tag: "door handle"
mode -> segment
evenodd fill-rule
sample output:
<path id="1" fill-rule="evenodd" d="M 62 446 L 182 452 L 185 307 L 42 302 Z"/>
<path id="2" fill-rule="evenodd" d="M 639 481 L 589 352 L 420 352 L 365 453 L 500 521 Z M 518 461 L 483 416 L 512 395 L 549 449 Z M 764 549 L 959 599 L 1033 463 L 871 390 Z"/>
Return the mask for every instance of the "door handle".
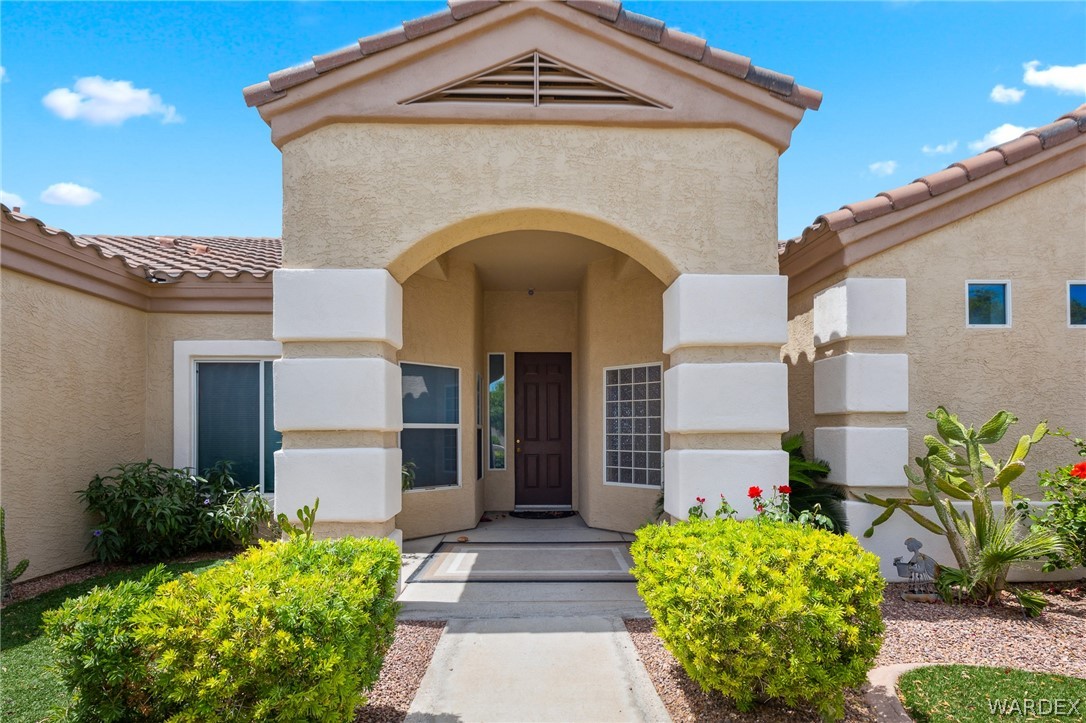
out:
<path id="1" fill-rule="evenodd" d="M 519 447 L 521 440 L 516 438 L 515 442 L 516 448 L 515 446 L 515 450 L 516 454 L 521 452 L 520 445 Z"/>

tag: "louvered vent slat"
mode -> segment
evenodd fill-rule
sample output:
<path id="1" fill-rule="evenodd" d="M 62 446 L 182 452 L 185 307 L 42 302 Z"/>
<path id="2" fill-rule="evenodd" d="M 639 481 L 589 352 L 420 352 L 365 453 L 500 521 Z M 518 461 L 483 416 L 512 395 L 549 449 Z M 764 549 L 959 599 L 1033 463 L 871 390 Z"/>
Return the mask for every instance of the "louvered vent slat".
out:
<path id="1" fill-rule="evenodd" d="M 661 107 L 655 103 L 580 72 L 537 53 L 525 57 L 408 102 L 413 103 L 456 102 L 510 103 L 539 105 L 569 104 L 586 105 L 593 104 Z"/>

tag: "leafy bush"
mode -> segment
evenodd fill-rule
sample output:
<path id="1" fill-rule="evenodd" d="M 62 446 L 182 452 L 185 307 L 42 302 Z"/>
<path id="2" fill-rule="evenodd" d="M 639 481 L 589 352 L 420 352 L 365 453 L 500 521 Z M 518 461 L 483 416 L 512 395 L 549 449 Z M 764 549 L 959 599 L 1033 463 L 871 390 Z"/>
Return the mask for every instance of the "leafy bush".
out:
<path id="1" fill-rule="evenodd" d="M 1048 571 L 1086 565 L 1086 459 L 1052 471 L 1045 470 L 1039 474 L 1039 482 L 1045 500 L 1051 502 L 1042 515 L 1032 514 L 1031 518 L 1040 528 L 1052 531 L 1063 538 L 1065 545 L 1064 552 L 1049 555 L 1043 569 Z M 1079 438 L 1072 439 L 1068 433 L 1061 429 L 1055 435 L 1069 439 L 1074 444 L 1080 457 L 1086 458 L 1086 440 Z"/>
<path id="2" fill-rule="evenodd" d="M 847 515 L 843 503 L 846 497 L 840 488 L 825 482 L 830 472 L 829 464 L 823 460 L 808 460 L 802 450 L 805 440 L 803 432 L 782 438 L 782 450 L 789 453 L 789 485 L 791 490 L 788 501 L 791 511 L 798 516 L 807 512 L 809 516 L 822 515 L 831 522 L 829 530 L 843 535 L 848 529 Z"/>
<path id="3" fill-rule="evenodd" d="M 96 514 L 101 522 L 93 532 L 88 548 L 103 562 L 121 561 L 162 560 L 196 550 L 222 548 L 237 544 L 249 544 L 257 532 L 258 524 L 271 520 L 271 507 L 261 495 L 240 488 L 232 476 L 230 462 L 220 462 L 198 477 L 183 469 L 171 469 L 148 460 L 144 462 L 117 465 L 106 477 L 97 475 L 79 495 L 89 511 Z"/>
<path id="4" fill-rule="evenodd" d="M 879 607 L 884 583 L 875 556 L 863 550 L 854 538 L 793 524 L 761 520 L 710 519 L 670 525 L 641 527 L 631 550 L 640 594 L 657 624 L 657 632 L 693 680 L 706 690 L 715 690 L 734 701 L 740 710 L 749 710 L 756 701 L 775 697 L 791 705 L 804 701 L 815 705 L 826 718 L 842 718 L 844 707 L 843 689 L 863 684 L 880 648 L 884 628 Z"/>
<path id="5" fill-rule="evenodd" d="M 5 512 L 0 506 L 0 597 L 5 599 L 11 595 L 13 582 L 25 572 L 29 565 L 29 560 L 23 559 L 13 568 L 9 568 L 6 539 L 5 520 Z"/>
<path id="6" fill-rule="evenodd" d="M 176 721 L 349 720 L 355 707 L 365 702 L 362 692 L 375 682 L 394 633 L 399 557 L 395 544 L 388 540 L 348 538 L 318 541 L 298 538 L 289 542 L 265 544 L 238 557 L 236 562 L 166 583 L 136 615 L 136 637 L 150 658 L 156 688 L 165 700 L 180 707 Z"/>
<path id="7" fill-rule="evenodd" d="M 70 718 L 79 721 L 100 721 L 161 720 L 162 712 L 152 699 L 151 681 L 146 662 L 134 637 L 133 613 L 170 577 L 161 564 L 138 581 L 124 581 L 113 587 L 96 588 L 84 596 L 68 600 L 60 608 L 44 613 L 45 630 L 53 642 L 59 671 L 65 684 L 74 693 L 68 712 Z"/>
<path id="8" fill-rule="evenodd" d="M 73 692 L 72 717 L 78 720 L 266 721 L 351 720 L 355 707 L 365 702 L 363 691 L 375 683 L 394 632 L 400 554 L 390 540 L 348 538 L 317 541 L 301 534 L 288 542 L 264 543 L 225 564 L 167 582 L 160 566 L 139 583 L 126 583 L 73 600 L 50 616 L 49 631 L 56 645 L 63 678 Z"/>

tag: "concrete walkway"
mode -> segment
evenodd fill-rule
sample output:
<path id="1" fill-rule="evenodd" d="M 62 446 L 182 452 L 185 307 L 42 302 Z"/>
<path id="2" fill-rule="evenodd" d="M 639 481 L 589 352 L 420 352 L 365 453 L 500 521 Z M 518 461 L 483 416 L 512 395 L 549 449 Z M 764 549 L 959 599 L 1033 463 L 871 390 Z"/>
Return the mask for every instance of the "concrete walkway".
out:
<path id="1" fill-rule="evenodd" d="M 622 618 L 648 616 L 634 583 L 459 582 L 408 584 L 400 595 L 401 619 L 441 619 L 449 621 L 409 711 L 407 722 L 458 722 L 653 723 L 671 720 L 639 659 Z M 439 544 L 467 537 L 470 542 L 612 542 L 632 540 L 632 535 L 590 528 L 578 517 L 554 520 L 526 520 L 493 515 L 493 522 L 482 522 L 477 528 L 404 543 L 405 581 Z"/>

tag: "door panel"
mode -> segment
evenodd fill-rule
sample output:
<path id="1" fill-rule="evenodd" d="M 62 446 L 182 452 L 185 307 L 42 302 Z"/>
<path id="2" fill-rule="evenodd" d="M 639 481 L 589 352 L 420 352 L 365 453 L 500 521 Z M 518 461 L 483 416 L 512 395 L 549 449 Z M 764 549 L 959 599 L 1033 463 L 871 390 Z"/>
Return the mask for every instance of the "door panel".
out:
<path id="1" fill-rule="evenodd" d="M 516 506 L 570 506 L 572 499 L 571 362 L 570 353 L 515 353 L 515 448 Z"/>

